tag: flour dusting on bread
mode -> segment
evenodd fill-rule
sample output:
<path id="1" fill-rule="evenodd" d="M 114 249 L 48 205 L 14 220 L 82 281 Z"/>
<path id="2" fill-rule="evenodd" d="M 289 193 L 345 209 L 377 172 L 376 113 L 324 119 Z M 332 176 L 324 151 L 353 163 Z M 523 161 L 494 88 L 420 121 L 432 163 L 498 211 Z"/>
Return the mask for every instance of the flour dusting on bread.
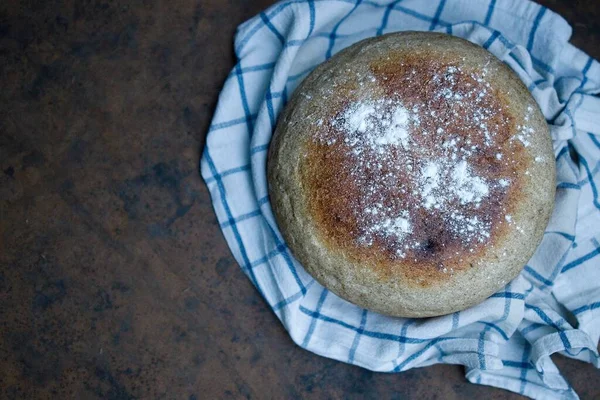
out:
<path id="1" fill-rule="evenodd" d="M 497 134 L 501 130 L 505 131 L 511 122 L 500 111 L 492 89 L 486 80 L 487 68 L 478 72 L 464 71 L 459 66 L 447 65 L 432 70 L 424 78 L 421 70 L 420 87 L 414 87 L 416 70 L 407 66 L 403 75 L 387 76 L 366 76 L 359 81 L 360 86 L 381 80 L 386 88 L 396 82 L 402 90 L 382 96 L 363 91 L 361 98 L 349 100 L 344 107 L 325 124 L 325 129 L 316 130 L 314 141 L 342 152 L 351 160 L 347 177 L 340 176 L 357 190 L 352 209 L 356 223 L 353 235 L 360 245 L 368 247 L 377 242 L 385 247 L 392 256 L 405 258 L 409 249 L 417 253 L 425 248 L 444 247 L 445 243 L 431 238 L 431 232 L 450 240 L 462 242 L 462 247 L 470 251 L 478 244 L 484 244 L 491 236 L 492 220 L 486 213 L 477 211 L 487 202 L 500 203 L 511 186 L 510 168 L 503 170 L 508 173 L 490 174 L 488 170 L 500 170 L 511 163 L 510 147 L 505 146 L 505 137 Z M 517 134 L 511 137 L 527 147 L 532 128 L 525 126 L 518 126 Z M 432 228 L 427 224 L 442 224 Z M 426 96 L 414 96 L 415 92 Z"/>

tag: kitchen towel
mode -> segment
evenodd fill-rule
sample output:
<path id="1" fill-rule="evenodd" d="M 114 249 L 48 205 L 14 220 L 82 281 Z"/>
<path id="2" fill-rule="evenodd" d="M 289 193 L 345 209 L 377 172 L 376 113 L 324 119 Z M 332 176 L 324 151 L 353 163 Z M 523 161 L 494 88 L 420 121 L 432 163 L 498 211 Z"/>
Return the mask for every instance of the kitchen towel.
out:
<path id="1" fill-rule="evenodd" d="M 600 64 L 569 43 L 571 28 L 563 18 L 536 3 L 520 0 L 449 0 L 431 1 L 409 0 L 289 0 L 278 3 L 238 27 L 234 45 L 238 61 L 225 83 L 209 130 L 201 161 L 201 173 L 210 191 L 220 226 L 236 260 L 299 346 L 318 354 L 376 371 L 400 371 L 439 363 L 464 364 L 467 379 L 474 383 L 497 386 L 535 398 L 578 398 L 549 356 L 558 353 L 600 366 L 597 347 L 600 334 L 600 103 Z M 278 230 L 269 202 L 266 174 L 267 153 L 276 120 L 292 91 L 311 70 L 340 50 L 364 38 L 402 30 L 438 31 L 464 38 L 489 50 L 516 72 L 538 102 L 552 131 L 557 167 L 556 207 L 540 246 L 521 274 L 504 288 L 479 305 L 451 315 L 426 319 L 406 319 L 389 317 L 365 310 L 342 300 L 313 280 L 293 257 Z"/>

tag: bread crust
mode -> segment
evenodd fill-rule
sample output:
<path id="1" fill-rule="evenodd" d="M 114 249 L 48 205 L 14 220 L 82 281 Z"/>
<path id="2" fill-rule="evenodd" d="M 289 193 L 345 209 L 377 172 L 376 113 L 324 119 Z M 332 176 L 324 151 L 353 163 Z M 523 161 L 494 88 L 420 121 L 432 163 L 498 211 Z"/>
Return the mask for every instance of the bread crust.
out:
<path id="1" fill-rule="evenodd" d="M 324 286 L 339 296 L 359 306 L 384 314 L 402 317 L 426 317 L 442 315 L 465 309 L 481 302 L 516 277 L 539 245 L 554 206 L 555 184 L 555 164 L 551 140 L 546 122 L 533 98 L 518 77 L 491 53 L 465 40 L 442 34 L 423 32 L 401 32 L 364 40 L 343 50 L 314 70 L 295 91 L 279 120 L 270 146 L 267 170 L 271 205 L 281 232 L 293 254 L 310 274 Z M 446 219 L 448 212 L 425 207 L 417 201 L 420 197 L 396 192 L 384 194 L 407 206 L 414 227 L 411 233 L 421 241 L 405 253 L 391 251 L 390 238 L 377 237 L 367 245 L 361 242 L 359 233 L 366 230 L 356 225 L 356 206 L 361 200 L 361 187 L 354 185 L 348 172 L 353 161 L 343 144 L 325 144 L 323 138 L 339 138 L 342 134 L 336 121 L 350 105 L 367 99 L 394 99 L 406 105 L 421 102 L 428 111 L 435 104 L 445 104 L 438 93 L 428 92 L 433 85 L 426 77 L 457 68 L 455 90 L 460 93 L 480 84 L 488 102 L 485 106 L 494 111 L 487 124 L 497 128 L 492 133 L 495 146 L 502 148 L 497 160 L 490 158 L 483 141 L 472 157 L 474 169 L 490 184 L 490 194 L 476 205 L 460 206 L 462 210 L 486 221 L 487 237 L 467 243 L 457 235 L 428 222 Z M 430 142 L 422 138 L 437 120 L 420 112 L 419 127 L 411 127 L 412 138 L 420 143 L 418 150 L 435 153 L 443 140 L 443 133 Z M 454 126 L 454 134 L 474 140 L 478 138 L 472 130 Z M 505 190 L 497 184 L 504 176 L 511 181 Z"/>

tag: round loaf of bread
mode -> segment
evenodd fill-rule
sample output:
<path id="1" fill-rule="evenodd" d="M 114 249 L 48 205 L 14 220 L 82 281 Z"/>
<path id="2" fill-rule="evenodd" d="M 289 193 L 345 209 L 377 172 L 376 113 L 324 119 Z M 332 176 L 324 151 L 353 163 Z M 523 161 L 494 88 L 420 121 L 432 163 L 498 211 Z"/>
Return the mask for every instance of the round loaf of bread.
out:
<path id="1" fill-rule="evenodd" d="M 316 280 L 339 296 L 359 306 L 385 314 L 404 317 L 427 317 L 452 313 L 480 303 L 518 275 L 539 245 L 553 208 L 555 189 L 555 160 L 547 124 L 532 96 L 516 75 L 488 51 L 465 40 L 443 34 L 419 32 L 401 32 L 364 40 L 342 51 L 315 69 L 297 88 L 280 118 L 269 150 L 268 175 L 271 204 L 281 232 L 295 257 Z"/>

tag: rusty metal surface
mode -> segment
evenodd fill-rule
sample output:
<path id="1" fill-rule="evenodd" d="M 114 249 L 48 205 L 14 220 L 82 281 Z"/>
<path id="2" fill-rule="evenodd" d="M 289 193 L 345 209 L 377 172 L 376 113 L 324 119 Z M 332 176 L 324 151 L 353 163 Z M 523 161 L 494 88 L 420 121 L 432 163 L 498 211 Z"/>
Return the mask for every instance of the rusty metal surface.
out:
<path id="1" fill-rule="evenodd" d="M 232 258 L 216 222 L 207 191 L 197 172 L 199 154 L 221 85 L 233 64 L 232 41 L 235 26 L 268 6 L 270 1 L 214 0 L 192 1 L 4 1 L 0 8 L 0 399 L 42 398 L 111 399 L 141 398 L 190 399 L 215 398 L 478 398 L 511 399 L 520 397 L 506 391 L 467 384 L 461 367 L 445 365 L 392 374 L 375 373 L 320 357 L 296 347 Z M 596 1 L 542 1 L 574 25 L 574 44 L 600 58 L 600 4 Z M 587 364 L 556 357 L 559 365 L 584 400 L 600 397 L 597 371 Z"/>

